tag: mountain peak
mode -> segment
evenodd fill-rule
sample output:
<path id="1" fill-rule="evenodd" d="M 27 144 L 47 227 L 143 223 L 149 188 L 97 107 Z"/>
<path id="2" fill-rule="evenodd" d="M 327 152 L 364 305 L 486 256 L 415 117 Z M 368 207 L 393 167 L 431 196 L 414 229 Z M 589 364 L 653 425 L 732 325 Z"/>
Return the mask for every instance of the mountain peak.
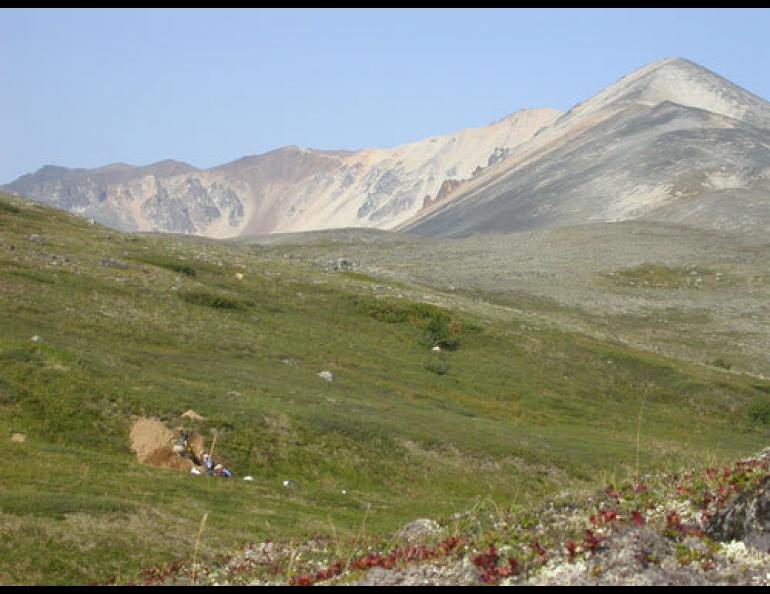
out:
<path id="1" fill-rule="evenodd" d="M 666 101 L 711 112 L 762 127 L 770 127 L 770 104 L 708 69 L 684 58 L 667 58 L 650 64 L 632 72 L 574 110 L 576 114 L 580 112 L 593 112 L 605 108 L 623 108 L 630 104 L 653 106 Z"/>
<path id="2" fill-rule="evenodd" d="M 628 74 L 603 91 L 572 109 L 569 114 L 576 116 L 585 116 L 605 109 L 618 110 L 633 104 L 651 106 L 667 101 L 708 111 L 763 127 L 770 127 L 770 105 L 765 101 L 704 67 L 684 58 L 666 58 L 644 66 Z"/>

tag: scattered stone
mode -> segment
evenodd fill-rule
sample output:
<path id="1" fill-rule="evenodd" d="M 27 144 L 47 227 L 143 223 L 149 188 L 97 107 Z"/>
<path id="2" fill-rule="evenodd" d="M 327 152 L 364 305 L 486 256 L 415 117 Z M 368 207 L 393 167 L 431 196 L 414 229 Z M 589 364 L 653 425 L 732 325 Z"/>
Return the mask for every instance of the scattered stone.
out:
<path id="1" fill-rule="evenodd" d="M 441 350 L 440 346 L 437 345 L 432 348 L 433 353 L 434 352 L 440 352 Z"/>
<path id="2" fill-rule="evenodd" d="M 127 264 L 111 258 L 105 258 L 100 261 L 101 266 L 110 267 L 124 270 L 130 268 Z"/>
<path id="3" fill-rule="evenodd" d="M 40 235 L 34 234 L 32 234 L 28 236 L 28 240 L 34 242 L 38 243 L 42 243 L 42 239 Z"/>
<path id="4" fill-rule="evenodd" d="M 329 371 L 323 371 L 317 374 L 320 378 L 330 382 L 333 381 L 333 374 Z"/>
<path id="5" fill-rule="evenodd" d="M 35 335 L 30 339 L 34 342 L 38 343 L 43 341 L 42 337 L 38 335 Z"/>
<path id="6" fill-rule="evenodd" d="M 194 411 L 194 410 L 191 409 L 181 414 L 181 417 L 187 418 L 194 421 L 201 421 L 205 420 L 205 418 Z"/>
<path id="7" fill-rule="evenodd" d="M 239 272 L 235 274 L 235 278 L 239 280 L 243 280 L 244 278 L 244 274 L 240 272 Z"/>
<path id="8" fill-rule="evenodd" d="M 341 257 L 327 262 L 327 270 L 340 271 L 352 271 L 356 266 L 355 262 L 346 259 Z"/>
<path id="9" fill-rule="evenodd" d="M 26 435 L 21 433 L 13 433 L 11 436 L 10 441 L 14 443 L 25 443 L 26 441 Z"/>

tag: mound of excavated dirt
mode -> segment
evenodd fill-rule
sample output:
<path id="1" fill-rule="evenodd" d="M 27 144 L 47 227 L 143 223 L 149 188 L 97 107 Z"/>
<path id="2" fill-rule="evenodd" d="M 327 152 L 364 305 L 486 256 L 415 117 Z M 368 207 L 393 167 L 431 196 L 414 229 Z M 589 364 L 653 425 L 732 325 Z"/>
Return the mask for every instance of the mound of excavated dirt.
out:
<path id="1" fill-rule="evenodd" d="M 137 418 L 132 426 L 130 433 L 130 448 L 136 452 L 139 463 L 157 467 L 189 471 L 193 466 L 191 461 L 178 455 L 172 449 L 179 433 L 168 429 L 159 419 Z M 204 439 L 200 434 L 191 431 L 190 441 L 197 456 L 203 451 Z"/>

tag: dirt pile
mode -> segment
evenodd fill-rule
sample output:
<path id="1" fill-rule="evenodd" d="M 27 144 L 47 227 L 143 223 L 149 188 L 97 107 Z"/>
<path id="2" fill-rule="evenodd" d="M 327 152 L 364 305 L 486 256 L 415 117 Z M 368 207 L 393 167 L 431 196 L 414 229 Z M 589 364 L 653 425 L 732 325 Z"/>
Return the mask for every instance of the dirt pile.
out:
<path id="1" fill-rule="evenodd" d="M 191 461 L 178 455 L 173 449 L 178 433 L 169 429 L 159 420 L 148 418 L 137 418 L 132 425 L 129 437 L 131 449 L 136 452 L 138 461 L 143 464 L 164 468 L 189 471 L 193 466 Z M 196 455 L 200 456 L 204 446 L 204 438 L 196 432 L 189 432 L 190 442 Z"/>

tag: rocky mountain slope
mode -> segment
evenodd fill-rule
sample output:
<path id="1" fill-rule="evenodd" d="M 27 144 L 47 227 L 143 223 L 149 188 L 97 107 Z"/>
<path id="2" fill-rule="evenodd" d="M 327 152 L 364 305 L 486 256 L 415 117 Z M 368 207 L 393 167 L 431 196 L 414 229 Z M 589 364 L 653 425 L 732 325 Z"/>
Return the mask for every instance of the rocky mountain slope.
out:
<path id="1" fill-rule="evenodd" d="M 428 236 L 454 236 L 482 232 L 505 232 L 604 221 L 639 219 L 681 223 L 702 227 L 745 230 L 770 228 L 770 104 L 686 59 L 663 60 L 633 72 L 594 97 L 578 105 L 523 145 L 514 150 L 502 163 L 459 187 L 445 203 L 431 207 L 401 228 Z"/>
<path id="2" fill-rule="evenodd" d="M 561 113 L 549 109 L 521 110 L 486 127 L 464 130 L 389 149 L 367 149 L 355 152 L 314 150 L 290 146 L 261 155 L 248 157 L 204 171 L 183 163 L 166 161 L 143 167 L 116 164 L 92 170 L 48 166 L 4 186 L 4 190 L 88 217 L 119 230 L 191 233 L 218 238 L 252 234 L 346 227 L 390 228 L 414 216 L 424 205 L 442 199 L 453 182 L 468 179 L 497 161 L 557 118 Z"/>

